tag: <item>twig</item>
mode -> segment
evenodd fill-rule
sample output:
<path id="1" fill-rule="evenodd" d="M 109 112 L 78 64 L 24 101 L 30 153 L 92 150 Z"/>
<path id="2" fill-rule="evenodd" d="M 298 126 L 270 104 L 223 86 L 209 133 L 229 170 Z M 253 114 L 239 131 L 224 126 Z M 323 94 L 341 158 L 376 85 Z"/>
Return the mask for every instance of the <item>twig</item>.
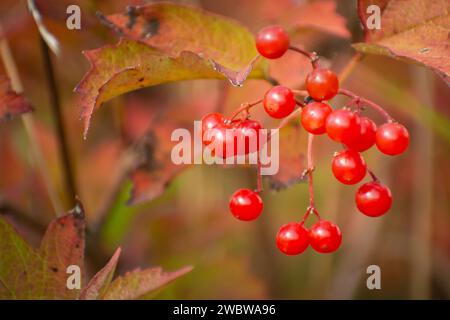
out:
<path id="1" fill-rule="evenodd" d="M 46 229 L 46 224 L 34 218 L 29 214 L 23 211 L 17 207 L 9 203 L 5 202 L 0 202 L 0 215 L 9 215 L 13 216 L 16 221 L 20 224 L 26 225 L 28 227 L 41 233 L 43 233 Z"/>
<path id="2" fill-rule="evenodd" d="M 66 190 L 69 194 L 70 208 L 74 205 L 75 198 L 77 194 L 75 181 L 69 152 L 69 148 L 67 140 L 67 136 L 65 131 L 63 115 L 61 111 L 60 100 L 53 67 L 48 46 L 42 37 L 40 37 L 41 52 L 42 52 L 47 78 L 47 82 L 50 96 L 50 104 L 56 126 L 56 136 L 58 141 L 60 154 L 64 170 L 65 178 Z"/>
<path id="3" fill-rule="evenodd" d="M 49 197 L 56 215 L 57 216 L 64 212 L 54 184 L 51 180 L 48 166 L 44 159 L 43 154 L 38 141 L 36 137 L 34 120 L 32 114 L 23 114 L 21 117 L 29 142 L 32 153 L 40 172 L 46 186 Z M 7 40 L 4 37 L 0 39 L 0 53 L 5 66 L 6 72 L 11 81 L 11 85 L 13 90 L 19 93 L 23 93 L 23 86 L 13 57 Z M 0 35 L 2 29 L 0 24 Z"/>

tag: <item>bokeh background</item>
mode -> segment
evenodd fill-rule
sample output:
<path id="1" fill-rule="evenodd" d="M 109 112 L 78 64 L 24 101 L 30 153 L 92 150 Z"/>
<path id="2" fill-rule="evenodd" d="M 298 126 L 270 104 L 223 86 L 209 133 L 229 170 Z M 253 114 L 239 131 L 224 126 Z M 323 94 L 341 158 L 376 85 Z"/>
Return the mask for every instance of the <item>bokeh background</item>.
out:
<path id="1" fill-rule="evenodd" d="M 366 56 L 353 67 L 343 86 L 377 102 L 408 128 L 411 135 L 411 145 L 407 152 L 397 157 L 382 156 L 375 148 L 365 153 L 367 163 L 382 181 L 392 189 L 394 205 L 387 215 L 373 220 L 359 213 L 353 202 L 357 186 L 344 186 L 334 179 L 331 172 L 331 156 L 340 147 L 323 137 L 316 138 L 314 151 L 316 160 L 315 183 L 316 205 L 322 216 L 337 223 L 343 232 L 343 244 L 337 253 L 323 256 L 310 249 L 295 258 L 280 254 L 275 245 L 275 235 L 281 224 L 301 219 L 308 204 L 307 184 L 300 183 L 279 192 L 270 191 L 266 180 L 263 196 L 265 207 L 263 214 L 255 223 L 243 223 L 233 218 L 228 211 L 228 197 L 239 187 L 254 187 L 256 176 L 255 168 L 235 167 L 193 166 L 182 171 L 161 196 L 153 201 L 131 206 L 126 204 L 132 185 L 125 179 L 117 190 L 113 190 L 121 156 L 136 137 L 142 134 L 150 122 L 146 120 L 146 114 L 157 108 L 165 108 L 168 116 L 191 116 L 193 120 L 212 110 L 221 110 L 228 115 L 243 102 L 259 99 L 271 85 L 264 80 L 248 80 L 243 88 L 235 88 L 225 81 L 193 81 L 156 86 L 119 97 L 107 102 L 95 113 L 88 139 L 83 141 L 76 94 L 72 90 L 90 66 L 80 51 L 116 42 L 116 37 L 95 18 L 96 10 L 107 14 L 124 11 L 126 5 L 142 4 L 151 1 L 37 0 L 49 30 L 61 41 L 62 55 L 53 59 L 78 193 L 86 208 L 88 224 L 105 205 L 103 200 L 113 193 L 114 199 L 95 239 L 95 252 L 88 253 L 88 274 L 100 268 L 118 245 L 122 246 L 123 252 L 118 269 L 119 273 L 138 266 L 161 266 L 169 270 L 192 264 L 195 269 L 160 292 L 155 298 L 200 299 L 437 299 L 450 298 L 450 107 L 450 90 L 439 76 L 423 67 L 380 56 Z M 0 21 L 10 44 L 24 85 L 24 93 L 35 109 L 36 135 L 50 169 L 49 178 L 57 187 L 62 204 L 67 209 L 70 202 L 64 188 L 62 168 L 58 154 L 54 119 L 49 106 L 49 96 L 38 31 L 26 8 L 25 1 L 2 0 L 0 4 Z M 45 226 L 54 216 L 43 178 L 34 165 L 29 143 L 21 119 L 0 124 L 0 203 L 27 213 L 20 218 L 12 214 L 6 215 L 27 239 L 37 246 Z M 325 63 L 338 72 L 345 68 L 355 53 L 350 44 L 364 39 L 356 11 L 356 0 L 336 0 L 338 13 L 345 17 L 352 37 L 346 38 L 314 27 L 296 30 L 293 41 L 318 52 L 325 58 Z M 280 12 L 288 10 L 294 1 L 246 0 L 183 1 L 238 20 L 255 32 L 261 27 L 276 20 Z M 274 78 L 291 87 L 299 87 L 310 67 L 300 56 L 288 54 L 285 58 L 271 64 Z M 66 7 L 77 3 L 82 9 L 82 31 L 68 31 L 65 26 Z M 372 264 L 380 265 L 382 276 L 382 290 L 368 290 L 366 268 Z M 254 117 L 269 128 L 277 125 L 256 107 Z M 299 143 L 306 150 L 306 133 L 300 132 Z M 333 107 L 341 107 L 345 100 L 333 99 Z M 309 13 L 308 20 L 321 15 L 321 11 Z M 368 112 L 379 124 L 383 120 L 376 114 Z"/>

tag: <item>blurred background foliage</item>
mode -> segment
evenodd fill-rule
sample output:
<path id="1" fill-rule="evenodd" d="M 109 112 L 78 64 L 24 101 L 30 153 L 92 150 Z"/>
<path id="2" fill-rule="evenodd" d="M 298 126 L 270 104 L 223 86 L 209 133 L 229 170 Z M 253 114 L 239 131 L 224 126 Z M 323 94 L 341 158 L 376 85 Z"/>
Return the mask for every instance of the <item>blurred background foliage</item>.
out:
<path id="1" fill-rule="evenodd" d="M 450 90 L 440 77 L 425 68 L 380 56 L 367 56 L 355 65 L 343 86 L 382 105 L 410 130 L 412 142 L 408 151 L 397 157 L 384 157 L 374 148 L 365 154 L 367 163 L 392 190 L 395 205 L 387 215 L 377 219 L 371 219 L 359 213 L 354 204 L 355 186 L 343 186 L 333 178 L 330 165 L 332 154 L 340 147 L 326 139 L 317 138 L 315 146 L 316 168 L 315 175 L 316 205 L 322 216 L 336 222 L 343 232 L 343 245 L 336 254 L 321 255 L 309 250 L 300 256 L 288 257 L 279 253 L 275 245 L 275 235 L 280 225 L 302 217 L 308 202 L 307 184 L 301 183 L 277 193 L 268 190 L 263 193 L 265 207 L 262 217 L 253 223 L 241 223 L 228 213 L 228 199 L 236 188 L 254 186 L 256 173 L 253 168 L 224 168 L 212 166 L 193 166 L 181 173 L 168 187 L 162 196 L 150 202 L 131 206 L 126 204 L 132 185 L 128 182 L 122 183 L 97 236 L 87 239 L 94 242 L 96 250 L 88 261 L 88 274 L 96 271 L 120 244 L 123 250 L 118 272 L 138 266 L 160 265 L 169 270 L 191 263 L 195 269 L 163 291 L 156 298 L 197 299 L 238 299 L 395 298 L 450 298 L 450 166 Z M 97 10 L 107 14 L 124 11 L 125 5 L 139 5 L 150 1 L 41 0 L 37 2 L 49 29 L 61 42 L 62 52 L 60 58 L 53 58 L 79 196 L 86 207 L 88 224 L 104 206 L 103 200 L 111 191 L 120 157 L 132 140 L 147 128 L 146 114 L 155 108 L 167 108 L 167 116 L 186 116 L 186 109 L 193 120 L 212 110 L 222 110 L 227 116 L 243 102 L 252 101 L 262 96 L 271 84 L 263 80 L 248 80 L 243 88 L 234 88 L 227 81 L 203 80 L 161 85 L 137 91 L 111 100 L 97 112 L 87 141 L 83 141 L 77 96 L 72 91 L 89 67 L 81 51 L 116 42 L 115 36 L 94 17 Z M 51 115 L 38 33 L 23 1 L 3 0 L 0 4 L 0 19 L 8 37 L 25 88 L 24 93 L 34 107 L 38 141 L 51 168 L 51 179 L 56 185 L 65 206 L 70 202 L 64 188 L 62 169 L 56 148 L 54 121 Z M 54 216 L 42 177 L 35 169 L 22 123 L 17 119 L 0 125 L 0 202 L 26 213 L 26 219 L 17 219 L 13 213 L 5 215 L 34 245 L 41 238 L 43 229 Z M 346 18 L 352 38 L 344 38 L 312 28 L 296 31 L 293 42 L 320 53 L 334 70 L 341 71 L 355 53 L 350 44 L 362 40 L 362 32 L 356 12 L 356 0 L 337 1 L 337 11 Z M 239 20 L 253 32 L 273 21 L 276 10 L 289 10 L 290 0 L 181 1 Z M 288 54 L 285 59 L 272 63 L 273 77 L 292 87 L 299 87 L 310 67 L 302 58 Z M 75 3 L 82 8 L 82 31 L 67 31 L 65 24 L 67 6 Z M 366 289 L 366 267 L 372 264 L 380 265 L 382 273 L 382 291 Z M 254 117 L 270 128 L 277 124 L 255 108 Z M 333 107 L 341 107 L 345 101 L 334 98 Z M 303 131 L 298 138 L 305 142 L 306 135 Z M 379 124 L 383 120 L 372 114 Z"/>

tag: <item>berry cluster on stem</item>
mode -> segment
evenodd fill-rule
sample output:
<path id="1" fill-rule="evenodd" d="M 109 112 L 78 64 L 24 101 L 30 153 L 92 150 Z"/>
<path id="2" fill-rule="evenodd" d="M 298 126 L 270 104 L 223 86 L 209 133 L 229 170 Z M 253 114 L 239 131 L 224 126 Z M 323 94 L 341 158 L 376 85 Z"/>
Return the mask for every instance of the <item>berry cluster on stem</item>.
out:
<path id="1" fill-rule="evenodd" d="M 262 99 L 249 103 L 243 103 L 228 119 L 218 113 L 206 114 L 202 120 L 202 141 L 207 146 L 213 141 L 223 145 L 222 154 L 215 154 L 224 158 L 259 151 L 260 145 L 259 140 L 255 151 L 248 143 L 253 134 L 258 139 L 261 126 L 258 122 L 249 119 L 250 109 L 261 103 L 268 116 L 281 120 L 279 129 L 300 114 L 300 121 L 303 127 L 308 132 L 307 167 L 301 175 L 308 178 L 309 204 L 303 217 L 299 222 L 291 222 L 281 226 L 276 237 L 276 244 L 280 251 L 287 255 L 296 255 L 302 253 L 310 246 L 319 253 L 328 253 L 336 251 L 342 243 L 342 234 L 340 228 L 332 222 L 322 219 L 315 206 L 313 176 L 315 168 L 313 154 L 313 143 L 316 136 L 325 134 L 332 140 L 341 144 L 345 147 L 334 154 L 331 164 L 333 174 L 338 181 L 347 185 L 353 185 L 362 181 L 368 172 L 373 180 L 360 186 L 355 195 L 356 206 L 365 216 L 378 217 L 388 212 L 392 204 L 392 196 L 388 187 L 382 184 L 372 171 L 368 167 L 361 153 L 376 145 L 381 152 L 388 155 L 398 155 L 404 152 L 409 144 L 409 134 L 406 128 L 394 120 L 385 109 L 373 102 L 339 86 L 339 79 L 333 71 L 320 67 L 319 55 L 291 45 L 289 36 L 281 26 L 268 26 L 259 31 L 255 38 L 256 47 L 260 55 L 268 59 L 280 59 L 289 49 L 310 59 L 312 70 L 305 79 L 305 90 L 296 90 L 281 85 L 277 85 L 269 89 Z M 230 199 L 229 206 L 231 213 L 238 219 L 246 221 L 256 220 L 261 214 L 264 206 L 260 194 L 263 190 L 261 170 L 258 153 L 257 176 L 257 188 L 253 190 L 245 188 L 237 190 Z M 372 119 L 361 115 L 365 106 L 371 107 L 383 116 L 385 123 L 378 127 Z M 334 109 L 327 102 L 338 94 L 351 98 L 346 108 Z M 304 225 L 311 213 L 318 219 L 308 230 Z M 240 139 L 244 140 L 245 150 L 236 150 L 236 143 Z M 224 134 L 224 130 L 231 130 L 236 133 L 231 140 Z M 297 99 L 295 95 L 305 97 L 303 102 Z M 212 134 L 204 135 L 212 130 Z"/>

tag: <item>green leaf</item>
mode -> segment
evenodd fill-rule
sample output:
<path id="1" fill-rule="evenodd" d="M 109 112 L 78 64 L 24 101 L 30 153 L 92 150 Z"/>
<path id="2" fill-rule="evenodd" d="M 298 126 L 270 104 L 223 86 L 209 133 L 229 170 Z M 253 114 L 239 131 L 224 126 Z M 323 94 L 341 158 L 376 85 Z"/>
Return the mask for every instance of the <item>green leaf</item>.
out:
<path id="1" fill-rule="evenodd" d="M 140 88 L 169 82 L 196 79 L 224 79 L 223 73 L 216 71 L 214 66 L 220 65 L 225 69 L 236 70 L 237 73 L 247 75 L 247 71 L 238 73 L 242 69 L 248 70 L 249 64 L 252 64 L 249 77 L 256 78 L 264 77 L 266 64 L 264 60 L 252 63 L 257 54 L 253 36 L 245 27 L 234 21 L 224 17 L 191 7 L 166 3 L 159 3 L 131 9 L 126 15 L 120 14 L 100 18 L 108 25 L 123 37 L 118 44 L 84 52 L 91 64 L 91 68 L 75 90 L 81 94 L 82 116 L 84 120 L 84 135 L 86 136 L 93 111 L 106 101 L 121 94 Z M 244 80 L 239 79 L 238 85 Z M 235 73 L 230 79 L 236 77 Z"/>
<path id="2" fill-rule="evenodd" d="M 84 210 L 79 202 L 76 207 L 68 214 L 51 222 L 44 236 L 39 249 L 34 251 L 7 221 L 0 217 L 0 299 L 100 299 L 104 297 L 108 299 L 131 299 L 138 298 L 155 291 L 170 282 L 190 271 L 192 267 L 186 267 L 174 272 L 163 272 L 161 268 L 157 268 L 133 271 L 111 282 L 121 250 L 117 249 L 107 265 L 98 272 L 81 292 L 77 289 L 68 289 L 67 280 L 70 275 L 67 272 L 68 267 L 72 265 L 78 266 L 83 274 L 84 266 L 84 253 L 85 231 Z"/>
<path id="3" fill-rule="evenodd" d="M 0 218 L 0 282 L 3 286 L 0 290 L 0 298 L 29 299 L 76 299 L 80 291 L 76 289 L 71 290 L 67 289 L 67 266 L 76 265 L 83 271 L 84 239 L 84 214 L 81 207 L 77 206 L 74 211 L 53 221 L 48 228 L 41 243 L 40 248 L 36 251 L 31 248 L 6 221 Z"/>

